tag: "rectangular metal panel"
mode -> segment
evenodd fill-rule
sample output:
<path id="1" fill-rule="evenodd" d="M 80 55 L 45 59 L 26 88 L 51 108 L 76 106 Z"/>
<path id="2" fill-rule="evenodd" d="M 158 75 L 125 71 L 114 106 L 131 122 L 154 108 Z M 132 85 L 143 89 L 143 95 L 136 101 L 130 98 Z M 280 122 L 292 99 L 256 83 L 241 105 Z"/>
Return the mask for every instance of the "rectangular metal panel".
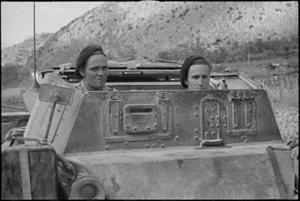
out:
<path id="1" fill-rule="evenodd" d="M 27 178 L 21 174 L 25 167 L 23 163 L 20 160 L 19 153 L 20 155 L 20 149 L 25 145 L 19 145 L 11 147 L 2 147 L 2 159 L 2 168 L 1 199 L 24 199 L 22 196 L 29 192 L 23 192 L 24 188 L 22 186 L 22 182 L 23 184 L 27 183 L 30 184 L 31 191 L 31 195 L 32 199 L 57 199 L 57 182 L 56 159 L 56 154 L 53 148 L 49 146 L 38 147 L 36 146 L 28 146 L 28 163 L 29 175 L 30 181 L 21 181 Z"/>
<path id="2" fill-rule="evenodd" d="M 266 151 L 267 145 L 249 145 L 247 146 L 234 146 L 230 148 L 226 148 L 198 150 L 190 146 L 180 147 L 175 147 L 164 149 L 151 149 L 129 150 L 125 152 L 116 151 L 106 152 L 95 152 L 88 155 L 82 155 L 82 154 L 67 156 L 68 159 L 77 161 L 85 165 L 102 183 L 105 190 L 109 195 L 110 199 L 220 199 L 281 199 L 275 180 L 275 177 L 269 157 Z M 287 187 L 288 199 L 293 198 L 294 179 L 292 163 L 285 163 L 281 169 L 282 175 L 285 175 L 284 182 Z M 290 151 L 287 152 L 283 151 L 279 160 L 289 157 Z M 271 144 L 275 147 L 287 147 L 283 143 L 281 144 Z"/>
<path id="3" fill-rule="evenodd" d="M 74 92 L 74 90 L 73 89 L 57 86 L 46 84 L 41 84 L 41 88 L 39 92 L 39 97 L 38 95 L 39 100 L 47 102 L 53 102 L 54 97 L 56 96 L 58 97 L 57 104 L 67 105 L 71 105 L 73 100 Z"/>

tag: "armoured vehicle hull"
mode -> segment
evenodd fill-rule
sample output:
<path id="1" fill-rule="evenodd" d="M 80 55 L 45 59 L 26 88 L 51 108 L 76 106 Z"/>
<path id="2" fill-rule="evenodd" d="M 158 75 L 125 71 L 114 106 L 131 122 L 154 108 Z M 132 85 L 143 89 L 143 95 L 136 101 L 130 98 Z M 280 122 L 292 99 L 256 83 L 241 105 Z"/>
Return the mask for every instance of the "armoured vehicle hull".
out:
<path id="1" fill-rule="evenodd" d="M 84 93 L 55 73 L 46 73 L 35 102 L 30 109 L 31 113 L 26 129 L 20 130 L 21 136 L 11 135 L 11 141 L 6 141 L 2 147 L 2 155 L 5 159 L 2 163 L 2 174 L 9 176 L 2 180 L 2 199 L 25 198 L 123 199 L 129 198 L 138 199 L 172 198 L 225 199 L 292 199 L 294 195 L 295 175 L 290 149 L 282 141 L 266 91 L 245 76 L 238 74 L 225 74 L 212 76 L 217 81 L 225 78 L 228 89 L 218 90 L 196 91 L 182 90 L 177 79 L 179 68 L 161 69 L 157 70 L 153 69 L 119 69 L 112 73 L 111 79 L 116 78 L 124 81 L 108 83 L 119 91 Z M 44 160 L 49 161 L 49 167 L 43 173 L 45 180 L 50 181 L 45 184 L 38 178 L 41 171 L 33 171 L 38 162 L 33 159 L 40 159 L 42 168 Z M 128 76 L 132 79 L 144 78 L 149 82 L 125 82 Z M 52 193 L 42 195 L 44 188 L 53 189 Z M 39 150 L 37 156 L 32 156 L 33 150 Z M 16 191 L 14 186 L 19 180 L 20 185 Z M 43 188 L 38 188 L 39 185 L 47 185 Z M 149 78 L 155 78 L 152 82 Z"/>

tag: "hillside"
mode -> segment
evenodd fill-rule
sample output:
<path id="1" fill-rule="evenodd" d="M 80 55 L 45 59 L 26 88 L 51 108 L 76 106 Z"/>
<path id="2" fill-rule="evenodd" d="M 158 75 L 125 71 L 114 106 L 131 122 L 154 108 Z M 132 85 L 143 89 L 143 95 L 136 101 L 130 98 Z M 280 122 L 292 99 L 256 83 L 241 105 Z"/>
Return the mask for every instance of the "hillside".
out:
<path id="1" fill-rule="evenodd" d="M 26 64 L 28 57 L 30 57 L 33 53 L 33 37 L 32 37 L 25 40 L 21 43 L 8 47 L 2 49 L 1 52 L 1 66 L 6 66 L 11 65 L 22 66 Z M 44 33 L 40 34 L 36 34 L 36 49 L 44 45 L 44 44 L 50 37 L 53 33 Z"/>
<path id="2" fill-rule="evenodd" d="M 75 19 L 52 36 L 39 50 L 37 57 L 37 66 L 42 67 L 49 65 L 58 65 L 62 63 L 75 63 L 76 58 L 82 48 L 90 43 L 95 43 L 102 44 L 110 59 L 134 57 L 135 58 L 157 58 L 159 54 L 165 51 L 185 55 L 191 54 L 200 49 L 210 50 L 211 51 L 220 47 L 228 48 L 237 43 L 242 44 L 259 38 L 265 41 L 270 40 L 284 38 L 288 38 L 294 35 L 298 36 L 298 2 L 174 2 L 143 1 L 139 2 L 128 2 L 106 3 L 89 11 L 83 15 Z M 28 66 L 32 66 L 32 56 L 27 63 Z"/>

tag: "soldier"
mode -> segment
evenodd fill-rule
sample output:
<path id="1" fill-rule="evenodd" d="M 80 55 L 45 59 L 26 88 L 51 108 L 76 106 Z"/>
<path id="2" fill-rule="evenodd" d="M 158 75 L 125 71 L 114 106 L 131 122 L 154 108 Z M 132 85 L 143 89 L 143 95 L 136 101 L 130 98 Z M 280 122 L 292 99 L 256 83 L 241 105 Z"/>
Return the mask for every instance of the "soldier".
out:
<path id="1" fill-rule="evenodd" d="M 82 49 L 76 61 L 76 67 L 75 71 L 76 75 L 83 79 L 80 82 L 74 86 L 84 91 L 84 92 L 93 91 L 112 91 L 117 90 L 112 88 L 105 85 L 108 75 L 108 66 L 107 57 L 105 53 L 103 51 L 102 46 L 93 44 L 86 47 Z"/>
<path id="2" fill-rule="evenodd" d="M 192 55 L 186 59 L 182 65 L 180 75 L 180 80 L 183 87 L 188 89 L 189 90 L 203 90 L 216 89 L 218 88 L 214 83 L 210 82 L 210 72 L 212 67 L 210 63 L 202 57 L 196 55 Z"/>

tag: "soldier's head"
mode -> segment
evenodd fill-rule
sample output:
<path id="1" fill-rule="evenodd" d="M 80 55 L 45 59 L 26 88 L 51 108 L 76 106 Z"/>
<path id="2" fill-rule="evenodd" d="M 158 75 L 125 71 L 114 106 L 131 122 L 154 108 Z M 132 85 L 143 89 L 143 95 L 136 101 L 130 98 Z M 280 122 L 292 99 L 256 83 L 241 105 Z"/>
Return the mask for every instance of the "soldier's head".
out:
<path id="1" fill-rule="evenodd" d="M 210 63 L 202 57 L 196 55 L 192 55 L 186 59 L 182 65 L 180 75 L 180 80 L 183 87 L 188 89 L 189 90 L 205 90 L 209 89 L 210 75 L 211 68 L 212 68 Z"/>
<path id="2" fill-rule="evenodd" d="M 86 47 L 82 49 L 76 61 L 76 67 L 75 71 L 76 75 L 83 79 L 84 83 L 88 89 L 92 91 L 97 90 L 101 90 L 105 85 L 107 79 L 108 73 L 108 64 L 107 57 L 102 48 L 102 46 L 93 44 Z"/>

